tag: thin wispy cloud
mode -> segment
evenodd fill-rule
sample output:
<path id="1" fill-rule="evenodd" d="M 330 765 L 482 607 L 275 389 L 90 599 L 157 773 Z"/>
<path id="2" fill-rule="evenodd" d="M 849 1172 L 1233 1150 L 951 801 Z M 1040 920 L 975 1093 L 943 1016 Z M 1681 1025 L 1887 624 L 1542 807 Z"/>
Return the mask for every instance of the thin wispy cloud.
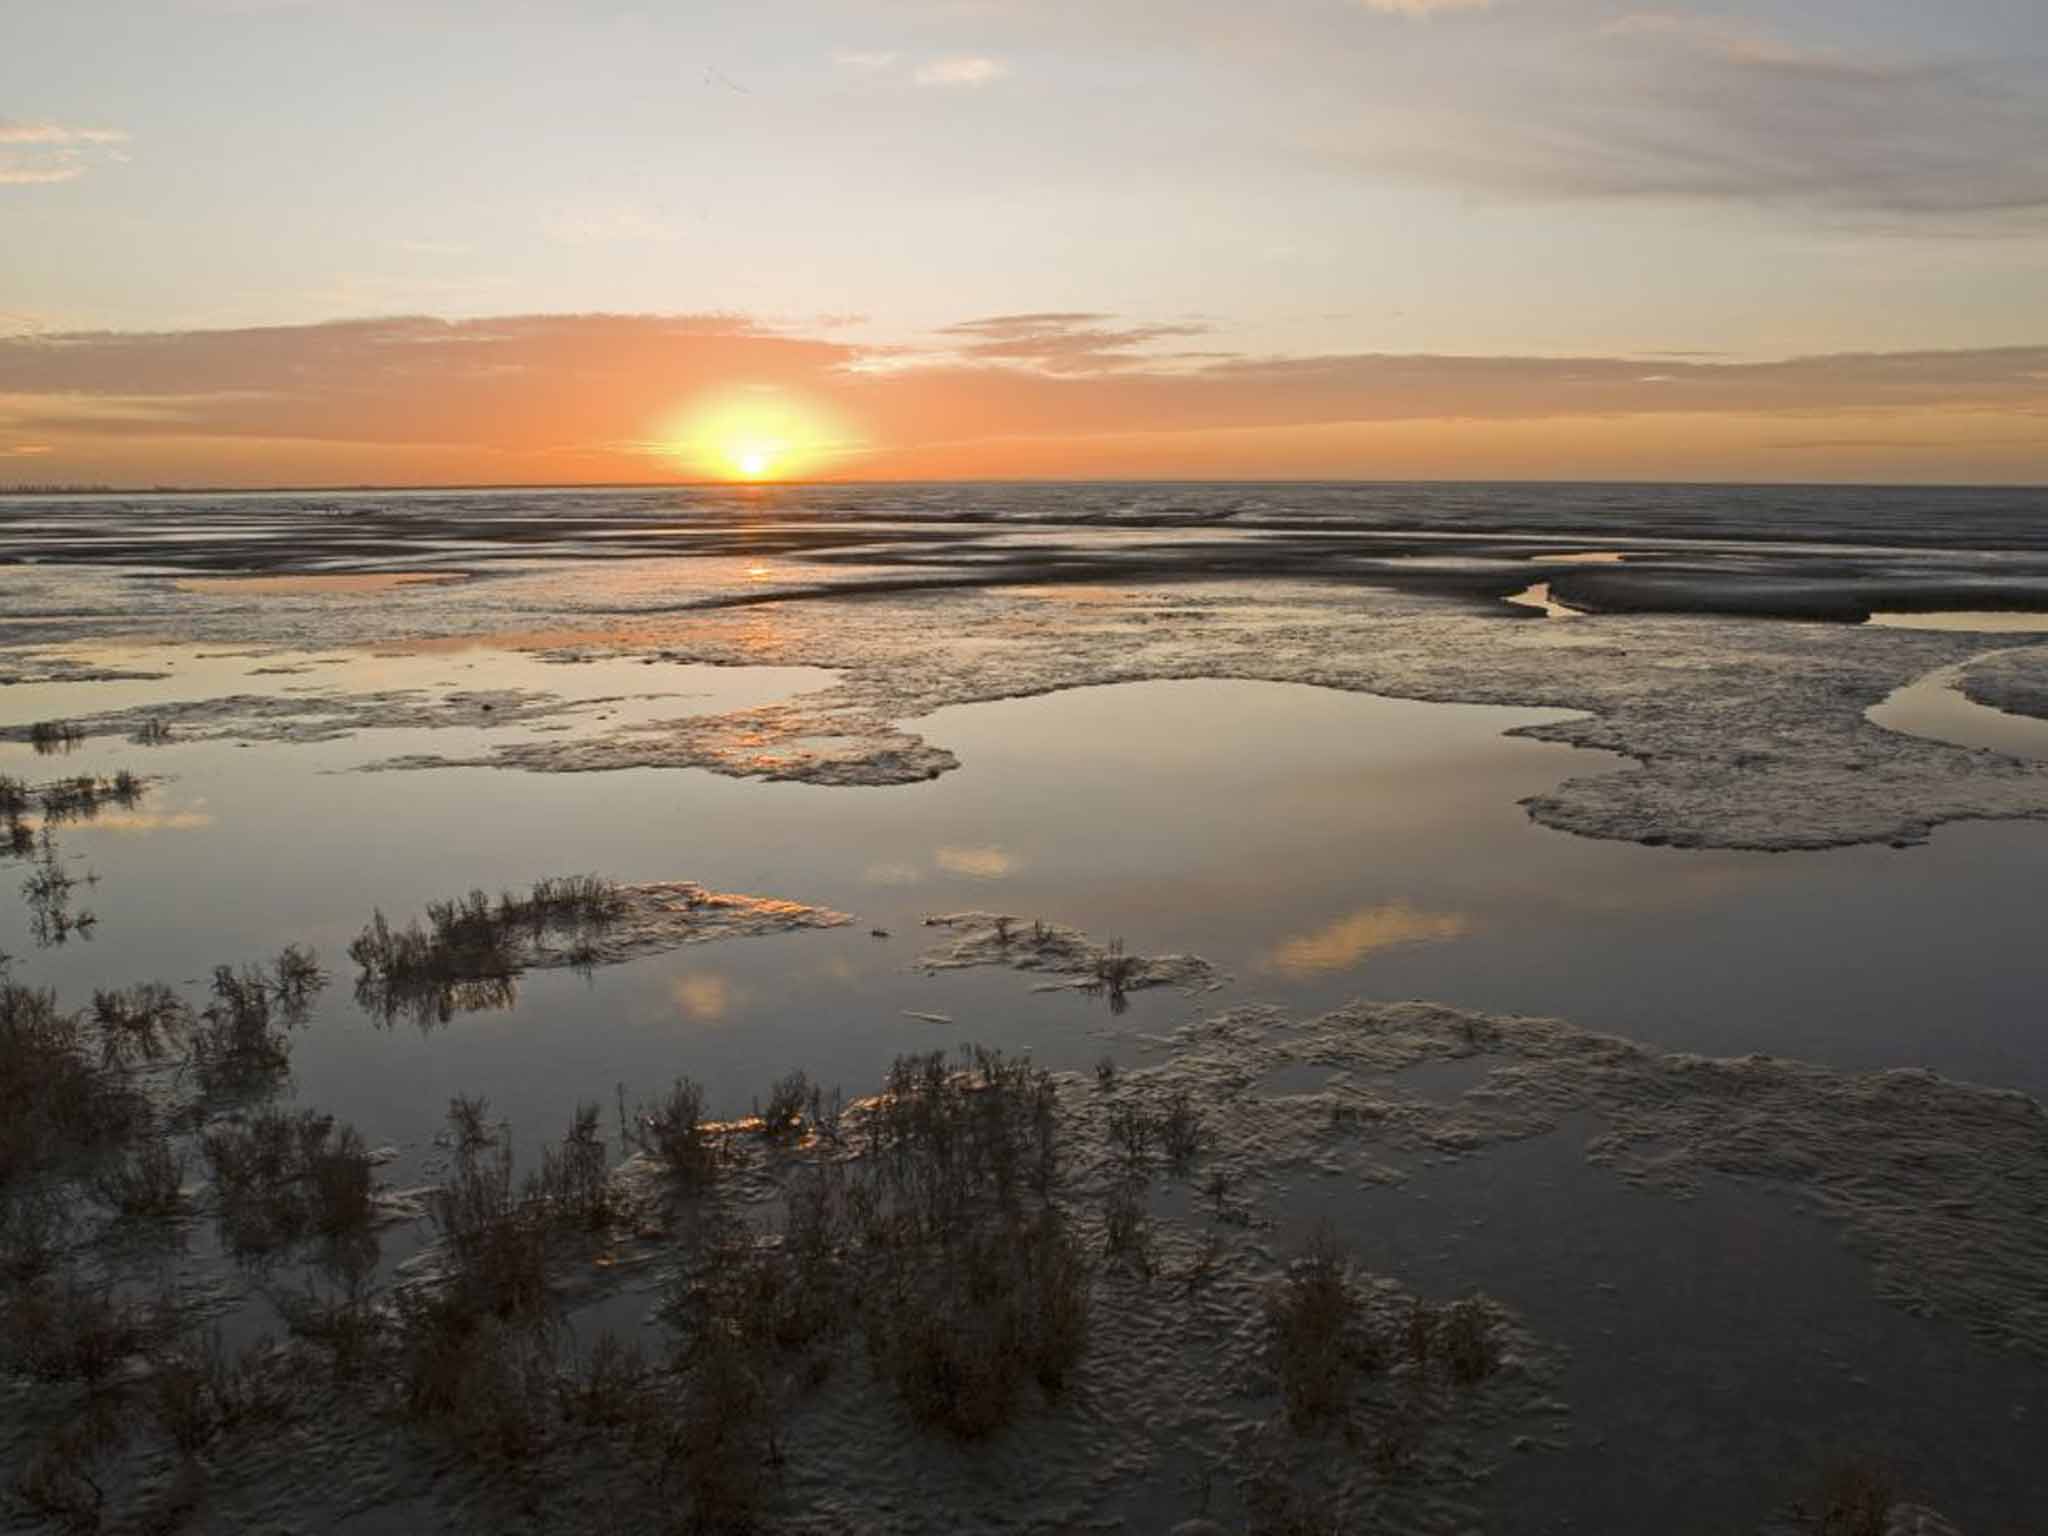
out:
<path id="1" fill-rule="evenodd" d="M 129 141 L 124 131 L 103 127 L 68 125 L 46 120 L 27 120 L 0 115 L 0 185 L 21 186 L 53 185 L 74 181 L 85 175 L 95 158 L 123 159 L 117 147 Z"/>
<path id="2" fill-rule="evenodd" d="M 1752 26 L 1662 12 L 1629 15 L 1599 27 L 1572 66 L 1530 67 L 1460 106 L 1418 103 L 1404 118 L 1408 132 L 1355 153 L 1359 164 L 1466 184 L 1519 199 L 1656 199 L 1772 205 L 1899 223 L 1977 219 L 1979 229 L 2037 232 L 2048 224 L 2048 100 L 2016 66 L 1999 59 L 1895 57 L 1802 43 Z M 1598 67 L 1598 90 L 1569 69 Z"/>
<path id="3" fill-rule="evenodd" d="M 0 116 L 0 145 L 62 146 L 101 145 L 128 142 L 128 133 L 112 129 L 68 126 L 46 121 L 28 121 Z"/>
<path id="4" fill-rule="evenodd" d="M 1207 334 L 1209 327 L 1193 323 L 1118 324 L 1115 315 L 1088 312 L 1043 312 L 987 317 L 943 327 L 938 333 L 952 357 L 1021 364 L 1056 373 L 1082 373 L 1161 365 L 1178 356 L 1214 357 L 1218 354 L 1163 354 L 1149 349 L 1159 341 Z"/>
<path id="5" fill-rule="evenodd" d="M 833 54 L 833 63 L 840 68 L 863 73 L 879 73 L 890 69 L 898 62 L 899 55 L 892 51 L 846 50 Z"/>
<path id="6" fill-rule="evenodd" d="M 940 58 L 922 66 L 916 71 L 915 79 L 919 85 L 945 87 L 976 87 L 985 85 L 1006 77 L 1010 72 L 1007 64 L 995 58 L 975 55 Z"/>

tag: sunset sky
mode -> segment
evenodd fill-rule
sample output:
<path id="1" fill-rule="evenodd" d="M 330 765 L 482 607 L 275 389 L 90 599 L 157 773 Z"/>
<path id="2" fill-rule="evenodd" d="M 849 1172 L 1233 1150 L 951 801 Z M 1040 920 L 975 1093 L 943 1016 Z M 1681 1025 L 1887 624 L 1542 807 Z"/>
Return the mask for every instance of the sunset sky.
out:
<path id="1" fill-rule="evenodd" d="M 716 0 L 658 6 L 563 0 L 8 0 L 0 17 L 0 481 L 241 484 L 825 477 L 1439 477 L 2048 480 L 2048 44 L 2040 0 L 1762 0 L 1656 9 L 1612 0 Z"/>

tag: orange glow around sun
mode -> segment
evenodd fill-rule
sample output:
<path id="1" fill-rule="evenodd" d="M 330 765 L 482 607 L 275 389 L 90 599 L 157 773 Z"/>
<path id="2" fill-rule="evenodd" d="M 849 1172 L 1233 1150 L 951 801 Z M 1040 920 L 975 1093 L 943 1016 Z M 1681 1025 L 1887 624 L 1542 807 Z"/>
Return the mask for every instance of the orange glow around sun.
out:
<path id="1" fill-rule="evenodd" d="M 668 422 L 659 439 L 661 452 L 701 477 L 738 482 L 766 482 L 802 478 L 815 474 L 845 448 L 827 413 L 780 390 L 764 388 L 738 391 L 696 404 Z"/>

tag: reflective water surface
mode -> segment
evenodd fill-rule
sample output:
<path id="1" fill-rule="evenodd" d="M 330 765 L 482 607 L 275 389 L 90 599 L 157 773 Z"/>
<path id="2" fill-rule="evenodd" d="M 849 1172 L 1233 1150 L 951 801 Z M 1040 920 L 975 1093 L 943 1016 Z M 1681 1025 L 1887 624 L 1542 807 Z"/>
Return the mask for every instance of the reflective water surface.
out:
<path id="1" fill-rule="evenodd" d="M 1142 1062 L 1179 1020 L 1242 1000 L 1313 1011 L 1361 994 L 1556 1015 L 1679 1050 L 1783 1054 L 1864 1069 L 1922 1063 L 1954 1076 L 2048 1094 L 2037 1004 L 2048 988 L 2037 901 L 2048 826 L 1954 825 L 1923 847 L 1786 855 L 1685 851 L 1577 838 L 1535 826 L 1517 803 L 1572 775 L 1631 771 L 1622 760 L 1505 735 L 1557 712 L 1417 703 L 1262 682 L 1154 681 L 943 710 L 913 725 L 963 764 L 934 782 L 878 790 L 740 781 L 697 770 L 548 775 L 480 768 L 364 773 L 364 765 L 411 753 L 457 754 L 595 717 L 668 718 L 788 698 L 828 679 L 817 671 L 561 661 L 476 649 L 237 656 L 133 648 L 95 660 L 169 678 L 23 686 L 0 693 L 5 723 L 218 693 L 371 688 L 446 705 L 446 715 L 311 741 L 138 743 L 101 735 L 64 754 L 0 745 L 0 771 L 28 779 L 130 768 L 152 780 L 142 801 L 62 832 L 63 856 L 93 875 L 94 936 L 39 950 L 11 893 L 0 919 L 19 976 L 83 1003 L 94 986 L 198 979 L 208 964 L 256 959 L 290 940 L 314 944 L 338 977 L 293 1051 L 295 1093 L 399 1150 L 390 1180 L 419 1175 L 449 1095 L 480 1092 L 532 1142 L 557 1133 L 577 1101 L 653 1092 L 681 1071 L 706 1081 L 715 1113 L 737 1113 L 788 1068 L 865 1090 L 894 1053 L 980 1039 L 1076 1069 L 1105 1054 Z M 1657 1487 L 1694 1491 L 1699 1530 L 1739 1515 L 1759 1423 L 1812 1425 L 1768 1455 L 1775 1476 L 1839 1425 L 1851 1444 L 1881 1440 L 1954 1371 L 1978 1384 L 1938 1431 L 1964 1510 L 1970 1479 L 2010 1492 L 2029 1412 L 2048 1411 L 2037 1378 L 1941 1328 L 1880 1305 L 1834 1235 L 1779 1208 L 1712 1198 L 1688 1206 L 1627 1190 L 1582 1161 L 1585 1128 L 1545 1137 L 1543 1153 L 1440 1167 L 1354 1207 L 1365 1261 L 1495 1289 L 1573 1351 L 1573 1448 L 1511 1469 L 1496 1495 L 1559 1512 L 1549 1528 L 1608 1529 L 1656 1491 L 1613 1467 L 1658 1465 Z M 353 1004 L 346 945 L 375 909 L 401 919 L 435 899 L 588 869 L 625 881 L 682 880 L 845 910 L 850 927 L 699 946 L 591 973 L 529 974 L 507 1008 L 458 1015 L 444 1028 L 384 1027 Z M 1214 994 L 1135 993 L 1127 1014 L 1004 970 L 918 971 L 926 915 L 970 909 L 1046 917 L 1148 953 L 1195 951 L 1234 979 Z M 477 689 L 547 690 L 570 701 L 571 715 L 498 725 L 459 709 Z M 1348 1193 L 1309 1186 L 1287 1202 L 1290 1226 Z M 1454 1065 L 1409 1086 L 1452 1097 L 1474 1082 Z M 1872 1347 L 1897 1366 L 1891 1380 L 1863 1376 Z M 1659 1349 L 1723 1353 L 1674 1364 Z"/>

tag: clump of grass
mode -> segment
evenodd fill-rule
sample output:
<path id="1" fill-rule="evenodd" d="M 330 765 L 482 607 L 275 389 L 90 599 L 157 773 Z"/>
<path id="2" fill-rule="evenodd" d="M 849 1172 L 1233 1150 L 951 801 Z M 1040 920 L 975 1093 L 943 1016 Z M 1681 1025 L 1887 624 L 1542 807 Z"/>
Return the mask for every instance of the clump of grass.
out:
<path id="1" fill-rule="evenodd" d="M 80 1014 L 59 1009 L 54 993 L 0 980 L 0 1188 L 29 1173 L 47 1169 L 114 1144 L 149 1122 L 148 1105 L 118 1071 L 105 1067 L 86 1039 Z"/>
<path id="2" fill-rule="evenodd" d="M 186 1457 L 197 1455 L 225 1433 L 254 1420 L 275 1406 L 276 1395 L 265 1383 L 259 1362 L 262 1343 L 231 1355 L 218 1328 L 186 1336 L 155 1355 L 144 1398 L 146 1412 L 159 1431 Z"/>
<path id="3" fill-rule="evenodd" d="M 688 1191 L 698 1192 L 713 1183 L 721 1160 L 722 1142 L 705 1124 L 703 1086 L 685 1076 L 674 1082 L 667 1095 L 652 1107 L 643 1106 L 628 1120 L 630 1137 L 661 1164 L 672 1180 Z"/>
<path id="4" fill-rule="evenodd" d="M 102 1462 L 126 1443 L 129 1430 L 112 1395 L 88 1396 L 77 1418 L 37 1443 L 14 1482 L 14 1494 L 29 1514 L 69 1533 L 95 1533 L 102 1529 L 107 1503 L 108 1474 Z"/>
<path id="5" fill-rule="evenodd" d="M 166 1220 L 177 1216 L 184 1207 L 183 1183 L 187 1159 L 161 1134 L 123 1152 L 94 1172 L 90 1187 L 96 1199 L 120 1217 L 136 1220 Z"/>
<path id="6" fill-rule="evenodd" d="M 228 966 L 216 966 L 210 988 L 212 999 L 190 1037 L 191 1056 L 203 1089 L 208 1094 L 245 1091 L 265 1085 L 289 1066 L 289 1029 L 303 1023 L 315 995 L 327 980 L 312 952 L 288 945 L 267 967 L 250 965 L 238 971 Z"/>
<path id="7" fill-rule="evenodd" d="M 1094 1069 L 1096 1082 L 1099 1089 L 1106 1092 L 1114 1087 L 1117 1075 L 1117 1066 L 1113 1057 L 1106 1053 L 1097 1059 Z"/>
<path id="8" fill-rule="evenodd" d="M 29 786 L 22 780 L 8 775 L 0 775 L 0 818 L 17 823 L 27 814 L 32 802 Z"/>
<path id="9" fill-rule="evenodd" d="M 104 1383 L 120 1363 L 141 1352 L 153 1337 L 153 1321 L 146 1309 L 118 1295 L 110 1285 L 89 1285 L 65 1275 L 14 1290 L 0 1305 L 0 1367 L 45 1382 L 77 1381 L 92 1387 Z"/>
<path id="10" fill-rule="evenodd" d="M 1107 1121 L 1107 1132 L 1110 1142 L 1131 1169 L 1140 1169 L 1148 1162 L 1155 1131 L 1155 1122 L 1136 1100 L 1125 1099 L 1111 1104 Z"/>
<path id="11" fill-rule="evenodd" d="M 450 1100 L 448 1118 L 458 1152 L 470 1156 L 494 1139 L 494 1132 L 488 1118 L 489 1108 L 487 1099 L 480 1096 L 474 1097 L 455 1095 Z"/>
<path id="12" fill-rule="evenodd" d="M 1155 1271 L 1152 1228 L 1142 1184 L 1132 1181 L 1122 1181 L 1111 1190 L 1104 1207 L 1104 1252 L 1106 1257 L 1119 1263 L 1141 1279 L 1149 1279 Z"/>
<path id="13" fill-rule="evenodd" d="M 1086 1346 L 1090 1270 L 1057 1210 L 1049 1205 L 1021 1223 L 966 1234 L 933 1263 L 930 1256 L 892 1266 L 869 1304 L 865 1325 L 871 1361 L 894 1388 L 914 1420 L 969 1440 L 985 1437 L 1010 1419 L 1020 1387 L 1032 1379 L 1050 1396 L 1061 1391 Z"/>
<path id="14" fill-rule="evenodd" d="M 109 803 L 130 807 L 145 793 L 145 782 L 128 770 L 122 770 L 109 778 L 87 774 L 53 781 L 37 788 L 36 801 L 46 825 L 90 819 Z"/>
<path id="15" fill-rule="evenodd" d="M 1471 1385 L 1493 1374 L 1500 1365 L 1500 1350 L 1493 1336 L 1491 1308 L 1483 1297 L 1476 1294 L 1454 1302 L 1444 1310 L 1439 1328 L 1441 1348 L 1453 1380 L 1461 1385 Z"/>
<path id="16" fill-rule="evenodd" d="M 38 755 L 72 751 L 85 739 L 86 733 L 76 722 L 64 720 L 46 720 L 32 723 L 29 730 L 29 741 Z"/>
<path id="17" fill-rule="evenodd" d="M 1085 987 L 1088 991 L 1105 995 L 1113 1012 L 1121 1013 L 1128 1006 L 1127 993 L 1142 971 L 1141 957 L 1127 953 L 1123 939 L 1117 938 L 1093 955 Z"/>
<path id="18" fill-rule="evenodd" d="M 147 746 L 158 746 L 167 744 L 173 739 L 171 726 L 168 720 L 161 716 L 151 716 L 142 721 L 128 737 L 129 741 L 135 744 Z"/>
<path id="19" fill-rule="evenodd" d="M 368 1010 L 388 1020 L 407 1013 L 421 1023 L 446 1022 L 454 1013 L 509 1004 L 512 980 L 527 961 L 530 950 L 555 933 L 571 936 L 570 956 L 582 955 L 592 964 L 600 955 L 592 938 L 625 915 L 626 899 L 617 884 L 591 874 L 543 879 L 524 894 L 503 891 L 495 902 L 480 888 L 459 899 L 428 903 L 425 923 L 415 917 L 404 928 L 394 927 L 379 909 L 348 949 L 359 970 L 357 999 Z"/>
<path id="20" fill-rule="evenodd" d="M 1314 1432 L 1346 1413 L 1357 1371 L 1376 1363 L 1376 1354 L 1364 1333 L 1361 1304 L 1351 1278 L 1349 1261 L 1327 1223 L 1314 1229 L 1302 1252 L 1267 1298 L 1266 1314 L 1271 1356 L 1279 1379 L 1289 1421 L 1298 1432 Z"/>
<path id="21" fill-rule="evenodd" d="M 268 1107 L 239 1120 L 219 1124 L 203 1136 L 201 1146 L 219 1194 L 222 1235 L 238 1254 L 265 1254 L 312 1236 L 338 1240 L 367 1232 L 372 1221 L 372 1167 L 363 1139 L 355 1129 L 311 1110 L 294 1114 Z"/>
<path id="22" fill-rule="evenodd" d="M 1170 1166 L 1177 1171 L 1185 1171 L 1199 1153 L 1203 1139 L 1203 1121 L 1200 1112 L 1194 1108 L 1191 1095 L 1185 1090 L 1176 1090 L 1170 1095 L 1157 1123 L 1158 1138 Z"/>
<path id="23" fill-rule="evenodd" d="M 766 1106 L 756 1102 L 755 1113 L 762 1134 L 773 1140 L 789 1140 L 803 1130 L 805 1108 L 811 1097 L 812 1086 L 805 1072 L 798 1070 L 784 1076 L 771 1085 Z"/>
<path id="24" fill-rule="evenodd" d="M 598 1134 L 599 1105 L 589 1102 L 578 1107 L 570 1129 L 559 1144 L 544 1149 L 541 1169 L 527 1187 L 527 1199 L 545 1203 L 551 1220 L 588 1231 L 603 1230 L 620 1212 L 620 1202 L 612 1185 L 606 1145 Z"/>
<path id="25" fill-rule="evenodd" d="M 153 982 L 118 991 L 95 989 L 91 1016 L 100 1040 L 102 1067 L 124 1068 L 157 1063 L 167 1055 L 172 1045 L 189 1030 L 193 1018 L 189 1007 L 170 987 Z"/>
<path id="26" fill-rule="evenodd" d="M 63 945 L 75 931 L 89 933 L 98 919 L 90 910 L 73 913 L 70 906 L 71 895 L 80 882 L 62 863 L 53 844 L 48 839 L 46 822 L 41 855 L 22 885 L 22 894 L 31 914 L 31 928 L 40 946 Z"/>

